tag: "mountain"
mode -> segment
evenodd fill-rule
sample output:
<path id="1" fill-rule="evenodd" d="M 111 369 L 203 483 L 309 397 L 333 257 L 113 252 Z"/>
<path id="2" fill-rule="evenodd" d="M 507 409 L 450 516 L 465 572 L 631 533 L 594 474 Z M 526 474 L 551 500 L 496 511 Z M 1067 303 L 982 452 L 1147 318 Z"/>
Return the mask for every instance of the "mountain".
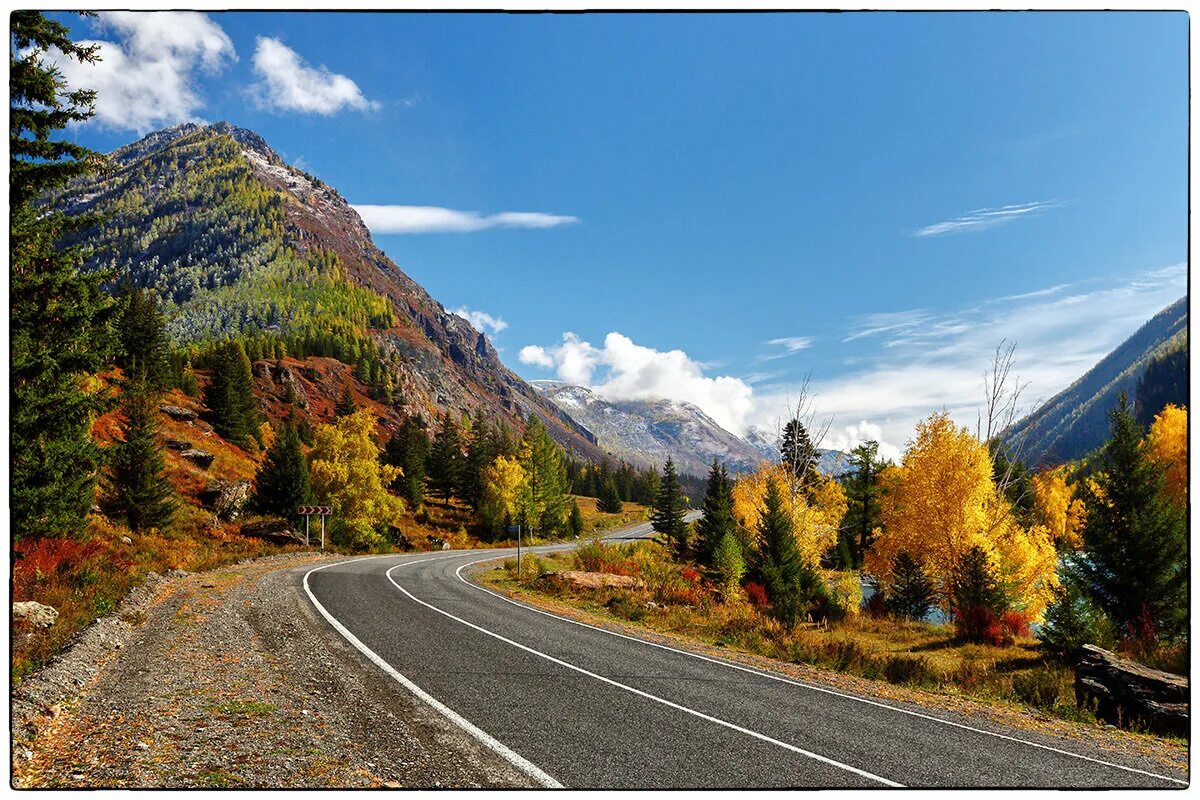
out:
<path id="1" fill-rule="evenodd" d="M 1124 391 L 1135 405 L 1152 403 L 1158 407 L 1138 412 L 1143 423 L 1154 416 L 1166 402 L 1187 403 L 1187 298 L 1183 297 L 1158 313 L 1084 375 L 1004 433 L 1003 438 L 1013 449 L 1019 449 L 1023 461 L 1031 468 L 1045 467 L 1080 458 L 1103 444 L 1109 433 L 1109 413 L 1116 407 L 1119 394 Z"/>
<path id="2" fill-rule="evenodd" d="M 358 214 L 336 190 L 309 174 L 287 164 L 254 132 L 222 122 L 211 125 L 185 124 L 151 134 L 110 154 L 106 170 L 75 182 L 48 200 L 71 215 L 93 215 L 73 241 L 84 246 L 85 266 L 154 290 L 163 303 L 174 344 L 198 349 L 232 334 L 284 341 L 289 353 L 334 357 L 389 388 L 389 408 L 430 419 L 444 411 L 486 413 L 522 426 L 531 413 L 537 415 L 560 444 L 585 459 L 601 457 L 593 436 L 543 398 L 502 364 L 489 340 L 465 319 L 451 314 L 377 248 Z"/>

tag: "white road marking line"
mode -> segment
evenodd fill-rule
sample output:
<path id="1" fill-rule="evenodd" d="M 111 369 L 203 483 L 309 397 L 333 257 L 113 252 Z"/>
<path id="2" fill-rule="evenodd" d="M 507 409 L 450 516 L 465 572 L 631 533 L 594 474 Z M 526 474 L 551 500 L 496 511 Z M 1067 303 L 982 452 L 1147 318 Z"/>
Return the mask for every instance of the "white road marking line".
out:
<path id="1" fill-rule="evenodd" d="M 420 699 L 502 757 L 519 770 L 543 786 L 549 788 L 564 788 L 557 780 L 439 701 L 398 671 L 361 641 L 334 617 L 316 598 L 309 585 L 309 577 L 312 573 L 334 566 L 363 559 L 351 559 L 314 568 L 305 573 L 303 580 L 304 590 L 314 606 L 331 625 L 352 645 L 376 665 Z M 450 557 L 442 556 L 437 558 L 421 559 L 419 561 L 431 561 Z M 419 560 L 415 559 L 406 563 L 414 563 Z"/>
<path id="2" fill-rule="evenodd" d="M 465 620 L 414 596 L 393 578 L 392 571 L 403 565 L 396 565 L 385 572 L 386 577 L 400 591 L 415 602 L 475 630 L 526 652 L 604 683 L 658 703 L 807 757 L 891 787 L 904 788 L 901 784 L 793 745 L 651 694 L 616 681 L 532 648 Z"/>
<path id="3" fill-rule="evenodd" d="M 807 689 L 820 692 L 973 732 L 1041 749 L 1117 769 L 1187 786 L 1187 781 L 1111 762 L 1032 741 L 970 726 L 862 697 L 848 694 L 814 684 L 810 684 L 760 670 L 609 630 L 587 623 L 554 614 L 517 601 L 466 580 L 460 572 L 464 568 L 495 559 L 484 558 L 461 565 L 455 573 L 459 580 L 467 585 L 526 610 L 624 639 L 698 659 L 711 663 Z"/>

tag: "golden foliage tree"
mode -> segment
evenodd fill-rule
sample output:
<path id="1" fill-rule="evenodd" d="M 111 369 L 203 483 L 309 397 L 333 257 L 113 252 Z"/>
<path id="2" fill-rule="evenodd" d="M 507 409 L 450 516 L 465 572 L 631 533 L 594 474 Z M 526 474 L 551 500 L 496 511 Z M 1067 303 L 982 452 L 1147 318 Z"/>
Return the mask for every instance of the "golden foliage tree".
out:
<path id="1" fill-rule="evenodd" d="M 485 526 L 494 531 L 506 523 L 518 521 L 529 511 L 531 499 L 529 476 L 518 458 L 500 455 L 482 471 L 482 495 L 479 512 L 481 520 Z"/>
<path id="2" fill-rule="evenodd" d="M 837 481 L 820 475 L 811 480 L 806 491 L 789 491 L 785 488 L 781 493 L 784 512 L 790 517 L 800 553 L 809 564 L 816 565 L 823 554 L 836 544 L 838 526 L 847 509 L 846 493 Z M 752 546 L 757 547 L 757 533 L 769 481 L 774 480 L 782 487 L 787 487 L 789 478 L 786 468 L 778 464 L 764 464 L 755 472 L 739 477 L 733 488 L 733 515 L 739 527 L 750 536 Z"/>
<path id="3" fill-rule="evenodd" d="M 385 542 L 381 530 L 396 522 L 404 510 L 404 502 L 384 488 L 403 474 L 401 468 L 379 463 L 379 448 L 375 440 L 375 418 L 369 410 L 364 409 L 338 419 L 334 423 L 319 426 L 315 432 L 310 467 L 311 484 L 317 497 L 335 508 L 334 533 L 346 545 L 354 549 L 374 549 Z"/>
<path id="4" fill-rule="evenodd" d="M 1035 510 L 1040 521 L 1048 529 L 1053 540 L 1063 547 L 1076 550 L 1082 546 L 1081 527 L 1086 510 L 1083 501 L 1075 495 L 1074 488 L 1066 482 L 1067 474 L 1063 466 L 1033 476 L 1031 482 Z"/>
<path id="5" fill-rule="evenodd" d="M 944 610 L 951 610 L 951 583 L 963 557 L 972 547 L 979 546 L 997 569 L 1016 608 L 1032 619 L 1039 618 L 1057 585 L 1055 551 L 1049 530 L 1042 524 L 1023 529 L 1011 512 L 1011 507 L 993 479 L 993 465 L 986 446 L 963 427 L 956 426 L 945 412 L 935 414 L 917 425 L 916 437 L 899 465 L 881 472 L 883 528 L 865 557 L 865 570 L 885 581 L 899 552 L 906 551 L 923 563 L 937 586 Z"/>
<path id="6" fill-rule="evenodd" d="M 1164 489 L 1166 496 L 1175 504 L 1181 508 L 1186 508 L 1188 491 L 1187 440 L 1187 408 L 1169 404 L 1155 418 L 1146 441 L 1147 454 L 1164 469 L 1166 478 Z"/>

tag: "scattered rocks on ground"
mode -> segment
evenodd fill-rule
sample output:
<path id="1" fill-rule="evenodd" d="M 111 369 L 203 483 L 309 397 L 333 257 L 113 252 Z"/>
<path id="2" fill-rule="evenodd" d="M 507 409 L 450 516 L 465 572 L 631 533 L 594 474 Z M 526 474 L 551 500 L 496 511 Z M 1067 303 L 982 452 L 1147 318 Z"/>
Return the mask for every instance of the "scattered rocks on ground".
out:
<path id="1" fill-rule="evenodd" d="M 203 469 L 208 469 L 211 465 L 215 458 L 215 455 L 209 452 L 194 448 L 185 450 L 181 453 L 181 457 L 185 458 Z"/>
<path id="2" fill-rule="evenodd" d="M 248 480 L 229 481 L 223 480 L 216 480 L 211 483 L 199 494 L 199 498 L 204 505 L 212 510 L 220 520 L 231 521 L 239 516 L 250 496 L 252 485 Z"/>
<path id="3" fill-rule="evenodd" d="M 194 421 L 198 418 L 198 414 L 194 411 L 180 406 L 168 404 L 161 404 L 159 410 L 173 420 L 184 422 Z"/>
<path id="4" fill-rule="evenodd" d="M 58 611 L 52 607 L 33 601 L 13 602 L 12 609 L 13 619 L 26 621 L 37 627 L 47 628 L 54 624 L 58 616 Z"/>
<path id="5" fill-rule="evenodd" d="M 1184 737 L 1189 735 L 1189 681 L 1187 677 L 1152 669 L 1093 645 L 1085 645 L 1076 668 L 1075 691 L 1077 704 L 1084 707 L 1094 707 L 1096 715 L 1107 722 L 1124 727 L 1142 727 L 1153 732 Z"/>
<path id="6" fill-rule="evenodd" d="M 450 550 L 450 543 L 439 537 L 432 536 L 428 536 L 427 539 L 432 548 L 436 550 Z"/>

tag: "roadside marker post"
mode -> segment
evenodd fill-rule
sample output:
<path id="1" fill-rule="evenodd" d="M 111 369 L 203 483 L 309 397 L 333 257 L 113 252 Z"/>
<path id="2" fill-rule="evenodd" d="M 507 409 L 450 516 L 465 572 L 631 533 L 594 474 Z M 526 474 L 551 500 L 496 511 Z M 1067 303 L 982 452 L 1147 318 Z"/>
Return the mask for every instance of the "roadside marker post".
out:
<path id="1" fill-rule="evenodd" d="M 321 531 L 321 550 L 325 550 L 325 518 L 332 513 L 332 508 L 328 506 L 297 506 L 297 513 L 305 517 L 305 537 L 306 547 L 309 546 L 310 518 L 313 514 L 320 517 Z"/>
<path id="2" fill-rule="evenodd" d="M 517 580 L 520 581 L 521 573 L 521 558 L 522 554 L 521 543 L 521 526 L 519 525 L 508 527 L 508 533 L 514 533 L 514 527 L 517 534 Z"/>

